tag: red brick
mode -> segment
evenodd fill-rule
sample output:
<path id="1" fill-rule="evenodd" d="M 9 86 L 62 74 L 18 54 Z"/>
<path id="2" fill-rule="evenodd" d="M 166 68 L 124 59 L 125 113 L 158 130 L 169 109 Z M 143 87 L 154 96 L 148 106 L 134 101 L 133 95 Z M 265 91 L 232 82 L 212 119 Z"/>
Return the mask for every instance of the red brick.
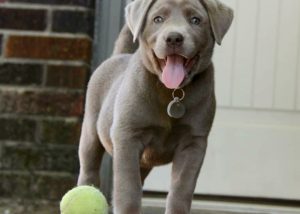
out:
<path id="1" fill-rule="evenodd" d="M 6 29 L 27 30 L 45 30 L 46 26 L 46 11 L 44 10 L 36 10 L 20 9 L 4 8 L 0 8 L 0 28 L 2 29 Z"/>
<path id="2" fill-rule="evenodd" d="M 0 63 L 0 84 L 7 85 L 41 85 L 42 81 L 43 71 L 43 66 L 39 64 L 33 64 L 13 63 Z"/>
<path id="3" fill-rule="evenodd" d="M 57 10 L 59 11 L 54 11 L 53 15 L 52 26 L 52 31 L 57 32 L 81 33 L 84 33 L 93 37 L 93 31 L 94 25 L 93 27 L 94 18 L 91 12 L 75 11 L 71 11 Z"/>
<path id="4" fill-rule="evenodd" d="M 50 92 L 28 91 L 17 92 L 15 91 L 0 91 L 0 113 L 32 114 L 44 115 L 63 116 L 81 116 L 83 111 L 83 101 L 84 99 L 82 93 L 74 92 Z"/>
<path id="5" fill-rule="evenodd" d="M 79 169 L 78 152 L 78 146 L 49 146 L 45 144 L 28 144 L 24 145 L 21 143 L 13 145 L 8 145 L 4 143 L 1 147 L 2 152 L 0 170 L 22 170 L 49 171 L 64 172 L 77 173 Z"/>
<path id="6" fill-rule="evenodd" d="M 78 145 L 81 131 L 81 123 L 78 119 L 78 121 L 55 120 L 45 120 L 41 122 L 40 135 L 40 141 L 43 143 L 61 145 Z"/>
<path id="7" fill-rule="evenodd" d="M 5 52 L 5 57 L 22 58 L 43 59 L 66 60 L 76 60 L 89 61 L 91 54 L 91 41 L 86 38 L 71 38 L 49 37 L 23 36 L 10 36 L 7 41 L 7 46 Z"/>
<path id="8" fill-rule="evenodd" d="M 61 200 L 61 199 L 66 192 L 75 186 L 76 186 L 77 176 L 70 174 L 65 173 L 65 174 L 52 173 L 49 173 L 45 174 L 38 174 L 34 180 L 34 184 L 33 182 L 32 185 L 34 192 L 35 197 L 48 200 L 54 201 Z"/>
<path id="9" fill-rule="evenodd" d="M 79 89 L 84 89 L 87 83 L 88 73 L 89 75 L 89 70 L 87 67 L 77 66 L 48 66 L 47 71 L 46 86 L 55 87 L 61 87 Z"/>
<path id="10" fill-rule="evenodd" d="M 60 173 L 50 172 L 46 173 L 36 172 L 18 172 L 0 171 L 0 197 L 19 199 L 28 199 L 35 199 L 42 200 L 40 199 L 55 201 L 59 201 L 65 193 L 70 189 L 76 185 L 76 176 L 68 173 Z"/>
<path id="11" fill-rule="evenodd" d="M 23 119 L 17 118 L 0 118 L 0 140 L 4 140 L 4 141 L 8 140 L 17 141 L 35 141 L 35 134 L 37 126 L 36 121 L 32 120 Z"/>
<path id="12" fill-rule="evenodd" d="M 30 175 L 28 174 L 21 173 L 19 174 L 9 173 L 3 172 L 1 169 L 0 174 L 0 181 L 1 179 L 0 186 L 0 197 L 10 197 L 17 196 L 21 198 L 29 197 L 28 193 L 30 192 Z"/>
<path id="13" fill-rule="evenodd" d="M 10 213 L 17 214 L 53 214 L 60 213 L 59 204 L 59 202 L 61 198 L 57 201 L 46 201 L 42 199 L 38 198 L 30 198 L 26 197 L 26 199 L 24 198 L 20 198 L 0 199 L 0 210 L 9 210 Z"/>

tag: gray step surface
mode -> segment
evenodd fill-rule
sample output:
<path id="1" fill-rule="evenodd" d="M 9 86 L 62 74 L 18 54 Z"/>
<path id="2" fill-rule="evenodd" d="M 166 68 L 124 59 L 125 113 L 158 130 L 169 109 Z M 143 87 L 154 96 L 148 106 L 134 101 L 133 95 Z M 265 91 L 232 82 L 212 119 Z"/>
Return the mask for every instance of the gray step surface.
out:
<path id="1" fill-rule="evenodd" d="M 193 214 L 246 214 L 244 213 L 236 212 L 232 212 L 216 211 L 200 210 L 194 210 L 190 213 Z M 142 210 L 144 210 L 143 214 L 164 214 L 164 209 L 158 208 L 147 207 Z M 260 213 L 258 214 L 262 214 L 264 213 Z"/>

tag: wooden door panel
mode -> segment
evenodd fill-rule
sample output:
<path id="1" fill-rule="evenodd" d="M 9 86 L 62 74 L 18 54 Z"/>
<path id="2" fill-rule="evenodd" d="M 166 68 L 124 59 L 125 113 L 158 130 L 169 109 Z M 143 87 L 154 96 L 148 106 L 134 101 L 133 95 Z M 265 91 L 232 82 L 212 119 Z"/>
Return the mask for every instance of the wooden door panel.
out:
<path id="1" fill-rule="evenodd" d="M 298 62 L 300 39 L 300 4 L 299 0 L 286 0 L 281 2 L 280 19 L 279 23 L 278 42 L 278 54 L 275 75 L 276 73 L 275 84 L 275 94 L 274 107 L 278 109 L 295 110 L 296 104 L 296 95 L 295 97 L 296 89 L 296 75 Z"/>
<path id="2" fill-rule="evenodd" d="M 277 54 L 277 37 L 279 17 L 278 15 L 280 7 L 280 0 L 261 0 L 259 6 L 259 12 L 258 16 L 259 20 L 257 28 L 257 53 L 255 59 L 254 79 L 253 98 L 253 104 L 255 108 L 265 108 L 271 109 L 273 105 L 274 86 L 276 62 Z"/>
<path id="3" fill-rule="evenodd" d="M 300 138 L 300 114 L 291 112 L 267 111 L 256 111 L 240 109 L 223 109 L 218 112 L 213 130 L 209 139 L 208 151 L 200 175 L 196 189 L 196 194 L 223 195 L 231 196 L 254 197 L 300 200 L 300 168 L 299 164 Z M 154 170 L 147 179 L 145 185 L 145 190 L 158 191 L 168 191 L 170 182 L 171 164 Z"/>
<path id="4" fill-rule="evenodd" d="M 254 74 L 255 58 L 256 50 L 257 48 L 255 44 L 256 42 L 257 32 L 258 0 L 254 0 L 250 1 L 239 1 L 236 11 L 236 24 L 235 53 L 234 58 L 232 90 L 232 105 L 242 107 L 250 107 L 252 103 L 252 91 Z"/>

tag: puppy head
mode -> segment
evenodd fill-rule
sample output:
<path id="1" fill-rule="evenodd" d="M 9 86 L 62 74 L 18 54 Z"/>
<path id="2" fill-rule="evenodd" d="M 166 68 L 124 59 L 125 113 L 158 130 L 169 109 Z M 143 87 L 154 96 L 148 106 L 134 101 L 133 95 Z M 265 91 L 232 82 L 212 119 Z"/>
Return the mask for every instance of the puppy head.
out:
<path id="1" fill-rule="evenodd" d="M 136 0 L 126 7 L 126 13 L 127 23 L 134 36 L 135 41 L 138 37 L 145 65 L 150 71 L 156 74 L 166 87 L 172 89 L 182 87 L 188 84 L 196 74 L 205 69 L 210 62 L 215 42 L 221 44 L 223 38 L 230 26 L 233 19 L 233 11 L 222 3 L 217 0 Z"/>

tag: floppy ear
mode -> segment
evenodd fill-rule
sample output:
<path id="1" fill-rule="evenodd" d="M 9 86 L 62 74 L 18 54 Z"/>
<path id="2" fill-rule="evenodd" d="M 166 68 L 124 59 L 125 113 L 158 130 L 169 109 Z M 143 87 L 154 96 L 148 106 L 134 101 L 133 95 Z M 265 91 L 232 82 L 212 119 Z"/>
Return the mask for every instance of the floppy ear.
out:
<path id="1" fill-rule="evenodd" d="M 217 43 L 217 44 L 221 45 L 223 38 L 229 29 L 233 20 L 234 15 L 233 10 L 218 0 L 203 0 L 204 6 L 205 6 L 208 13 L 212 30 L 214 36 Z"/>
<path id="2" fill-rule="evenodd" d="M 128 26 L 131 31 L 133 35 L 133 42 L 135 42 L 139 35 L 140 31 L 141 31 L 146 18 L 147 13 L 149 10 L 154 0 L 136 0 L 127 5 L 127 6 L 125 10 L 126 21 Z"/>

